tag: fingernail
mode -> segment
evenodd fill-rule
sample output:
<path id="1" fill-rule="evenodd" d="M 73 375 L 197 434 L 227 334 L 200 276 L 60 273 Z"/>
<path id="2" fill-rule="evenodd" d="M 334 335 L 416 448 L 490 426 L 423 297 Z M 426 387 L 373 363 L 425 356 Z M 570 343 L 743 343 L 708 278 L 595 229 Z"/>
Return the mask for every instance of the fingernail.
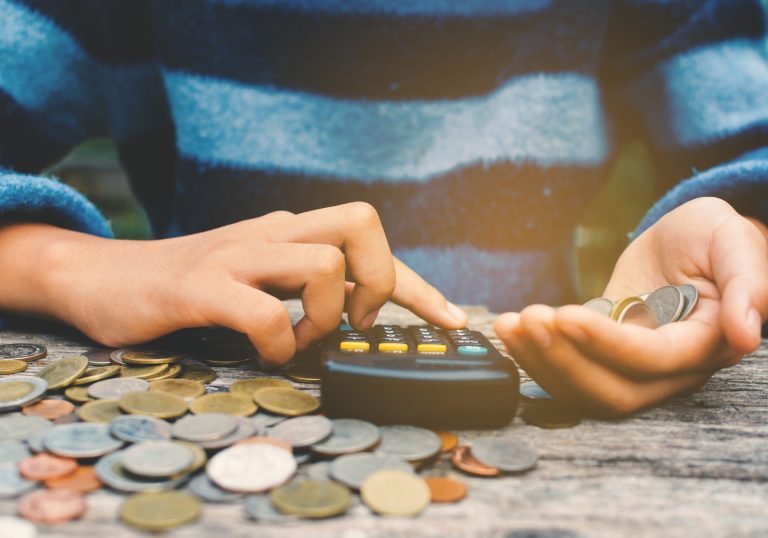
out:
<path id="1" fill-rule="evenodd" d="M 531 339 L 540 347 L 544 348 L 549 347 L 551 341 L 551 337 L 549 331 L 544 327 L 540 325 L 536 325 L 528 329 L 527 331 Z"/>
<path id="2" fill-rule="evenodd" d="M 462 324 L 466 324 L 468 320 L 467 314 L 460 308 L 451 302 L 447 302 L 446 308 L 451 317 Z"/>
<path id="3" fill-rule="evenodd" d="M 367 315 L 362 319 L 361 324 L 363 328 L 367 329 L 373 326 L 379 313 L 379 309 L 377 309 Z"/>
<path id="4" fill-rule="evenodd" d="M 759 335 L 761 332 L 762 321 L 760 313 L 753 307 L 747 312 L 746 323 L 750 333 Z"/>

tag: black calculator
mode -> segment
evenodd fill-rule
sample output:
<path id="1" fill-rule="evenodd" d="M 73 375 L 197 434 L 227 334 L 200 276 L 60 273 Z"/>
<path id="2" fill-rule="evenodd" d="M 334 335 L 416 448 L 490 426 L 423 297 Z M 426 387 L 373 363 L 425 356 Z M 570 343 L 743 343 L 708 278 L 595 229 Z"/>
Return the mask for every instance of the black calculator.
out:
<path id="1" fill-rule="evenodd" d="M 322 372 L 321 393 L 324 412 L 329 416 L 365 419 L 380 424 L 411 424 L 439 428 L 492 428 L 505 425 L 514 418 L 518 402 L 519 376 L 515 363 L 499 353 L 482 333 L 468 329 L 446 330 L 424 325 L 415 326 L 379 325 L 365 331 L 358 331 L 343 323 L 337 331 L 323 342 L 320 349 Z"/>

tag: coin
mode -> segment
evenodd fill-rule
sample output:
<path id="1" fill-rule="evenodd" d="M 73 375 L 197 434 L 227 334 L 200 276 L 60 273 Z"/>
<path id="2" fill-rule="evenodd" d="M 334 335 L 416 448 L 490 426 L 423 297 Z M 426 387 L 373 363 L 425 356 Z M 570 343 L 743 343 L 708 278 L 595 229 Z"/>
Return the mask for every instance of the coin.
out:
<path id="1" fill-rule="evenodd" d="M 208 441 L 198 441 L 196 444 L 200 447 L 211 450 L 227 447 L 237 442 L 252 436 L 257 431 L 257 426 L 251 420 L 246 417 L 236 417 L 238 422 L 237 429 L 232 433 L 222 438 Z"/>
<path id="2" fill-rule="evenodd" d="M 323 369 L 321 362 L 318 360 L 305 360 L 293 362 L 286 366 L 283 371 L 284 375 L 293 381 L 300 383 L 311 384 L 318 384 L 322 381 Z"/>
<path id="3" fill-rule="evenodd" d="M 123 522 L 134 527 L 147 531 L 157 532 L 171 530 L 196 521 L 200 516 L 202 509 L 200 501 L 195 497 L 186 493 L 175 491 L 138 493 L 126 499 L 120 506 L 120 516 Z"/>
<path id="4" fill-rule="evenodd" d="M 116 378 L 97 382 L 88 387 L 88 395 L 94 398 L 99 399 L 103 398 L 108 399 L 118 399 L 125 394 L 140 391 L 146 391 L 149 387 L 149 383 L 145 380 L 133 378 Z"/>
<path id="5" fill-rule="evenodd" d="M 475 440 L 470 449 L 472 455 L 480 462 L 505 472 L 522 472 L 532 469 L 536 465 L 538 458 L 536 452 L 523 442 L 505 438 L 495 437 L 487 437 Z"/>
<path id="6" fill-rule="evenodd" d="M 88 360 L 90 366 L 98 367 L 109 366 L 113 364 L 110 358 L 110 353 L 114 350 L 110 348 L 94 348 L 82 353 Z"/>
<path id="7" fill-rule="evenodd" d="M 469 474 L 480 476 L 499 476 L 500 470 L 494 467 L 485 464 L 476 459 L 471 453 L 468 446 L 461 446 L 455 450 L 451 458 L 452 463 L 459 469 Z"/>
<path id="8" fill-rule="evenodd" d="M 113 351 L 111 355 L 112 360 L 121 364 L 152 365 L 167 364 L 176 362 L 184 358 L 185 354 L 170 352 L 159 350 L 123 348 Z"/>
<path id="9" fill-rule="evenodd" d="M 264 444 L 235 445 L 216 454 L 209 462 L 206 471 L 209 478 L 220 487 L 230 491 L 239 492 L 259 492 L 268 490 L 280 485 L 287 481 L 296 471 L 296 463 L 291 454 L 280 448 Z"/>
<path id="10" fill-rule="evenodd" d="M 455 433 L 448 431 L 437 431 L 435 432 L 441 440 L 441 447 L 440 452 L 443 453 L 451 452 L 458 444 L 458 437 Z"/>
<path id="11" fill-rule="evenodd" d="M 72 413 L 75 409 L 74 405 L 64 400 L 56 399 L 45 399 L 23 407 L 22 410 L 23 414 L 29 416 L 39 416 L 50 420 L 54 420 L 68 414 Z"/>
<path id="12" fill-rule="evenodd" d="M 424 479 L 430 491 L 431 501 L 437 503 L 451 503 L 456 502 L 467 496 L 467 486 L 462 482 L 454 478 L 441 476 L 429 476 Z"/>
<path id="13" fill-rule="evenodd" d="M 52 490 L 38 490 L 25 495 L 19 502 L 17 508 L 19 515 L 33 522 L 47 524 L 55 524 L 78 519 L 86 513 L 86 503 L 83 494 L 72 490 L 54 489 Z"/>
<path id="14" fill-rule="evenodd" d="M 250 419 L 261 428 L 265 428 L 273 426 L 288 419 L 288 417 L 281 415 L 277 415 L 269 413 L 262 409 Z"/>
<path id="15" fill-rule="evenodd" d="M 699 294 L 698 290 L 695 286 L 688 284 L 684 284 L 679 286 L 678 286 L 683 295 L 684 301 L 683 309 L 678 317 L 675 321 L 681 321 L 687 318 L 696 306 L 699 298 Z"/>
<path id="16" fill-rule="evenodd" d="M 522 411 L 521 418 L 528 424 L 542 428 L 551 429 L 568 428 L 576 426 L 581 423 L 581 417 L 573 411 L 555 403 L 543 403 L 528 406 Z"/>
<path id="17" fill-rule="evenodd" d="M 43 358 L 47 355 L 47 351 L 46 347 L 38 344 L 16 343 L 11 343 L 9 344 L 0 344 L 0 359 L 15 359 L 27 362 L 35 361 L 39 359 Z"/>
<path id="18" fill-rule="evenodd" d="M 13 376 L 0 379 L 0 412 L 15 409 L 34 402 L 40 399 L 45 393 L 47 389 L 47 381 L 36 377 Z"/>
<path id="19" fill-rule="evenodd" d="M 684 296 L 682 290 L 676 286 L 668 285 L 653 291 L 645 301 L 654 313 L 657 325 L 660 326 L 677 320 L 680 316 L 684 308 Z"/>
<path id="20" fill-rule="evenodd" d="M 10 415 L 0 418 L 0 440 L 25 440 L 37 433 L 49 430 L 52 426 L 51 422 L 46 419 L 39 417 L 32 417 L 21 415 Z"/>
<path id="21" fill-rule="evenodd" d="M 36 528 L 30 523 L 18 518 L 7 516 L 0 516 L 0 536 L 11 538 L 37 538 L 38 534 Z"/>
<path id="22" fill-rule="evenodd" d="M 628 297 L 617 302 L 611 314 L 611 318 L 619 323 L 635 325 L 652 329 L 657 327 L 656 319 L 655 315 L 649 306 L 641 299 L 637 297 Z"/>
<path id="23" fill-rule="evenodd" d="M 64 394 L 66 398 L 77 403 L 85 403 L 93 400 L 88 394 L 88 387 L 82 386 L 74 386 L 74 385 L 65 389 Z"/>
<path id="24" fill-rule="evenodd" d="M 296 416 L 308 414 L 316 410 L 320 407 L 320 403 L 318 399 L 308 393 L 291 388 L 272 387 L 256 391 L 253 395 L 253 397 L 257 404 L 269 412 L 291 416 Z"/>
<path id="25" fill-rule="evenodd" d="M 344 513 L 348 508 L 351 502 L 351 496 L 349 490 L 343 486 L 330 481 L 295 480 L 273 490 L 270 497 L 275 507 L 282 513 L 295 515 L 302 518 L 325 518 L 335 516 Z"/>
<path id="26" fill-rule="evenodd" d="M 57 455 L 75 458 L 91 458 L 101 456 L 120 448 L 123 443 L 110 435 L 108 426 L 103 424 L 87 423 L 77 423 L 57 426 L 47 432 L 43 440 L 44 446 L 51 452 Z"/>
<path id="27" fill-rule="evenodd" d="M 187 412 L 187 403 L 181 398 L 172 394 L 163 392 L 133 392 L 121 396 L 118 401 L 120 408 L 127 413 L 132 414 L 147 415 L 165 419 L 179 417 L 183 415 Z"/>
<path id="28" fill-rule="evenodd" d="M 9 462 L 16 463 L 31 456 L 31 453 L 23 442 L 16 440 L 4 440 L 0 442 L 0 462 Z"/>
<path id="29" fill-rule="evenodd" d="M 158 391 L 171 393 L 183 399 L 191 399 L 205 394 L 205 388 L 203 384 L 198 381 L 194 381 L 185 379 L 163 379 L 165 380 L 151 381 L 149 391 Z"/>
<path id="30" fill-rule="evenodd" d="M 254 392 L 261 389 L 271 387 L 281 387 L 291 389 L 293 388 L 291 384 L 284 380 L 266 377 L 260 377 L 258 378 L 252 378 L 235 381 L 229 387 L 230 392 L 243 394 L 249 397 L 252 397 Z"/>
<path id="31" fill-rule="evenodd" d="M 190 411 L 195 414 L 210 413 L 219 413 L 240 416 L 249 416 L 256 412 L 257 408 L 253 401 L 244 395 L 232 393 L 216 393 L 214 394 L 207 394 L 196 399 L 190 403 Z"/>
<path id="32" fill-rule="evenodd" d="M 183 369 L 183 366 L 178 364 L 171 364 L 164 372 L 159 373 L 145 379 L 151 382 L 156 381 L 165 380 L 173 378 L 177 378 L 181 373 Z"/>
<path id="33" fill-rule="evenodd" d="M 77 413 L 73 412 L 62 416 L 57 418 L 53 420 L 53 425 L 59 425 L 75 423 L 81 421 Z"/>
<path id="34" fill-rule="evenodd" d="M 43 482 L 48 489 L 66 489 L 87 493 L 95 491 L 101 488 L 102 484 L 96 474 L 94 467 L 90 466 L 78 466 L 73 472 L 61 477 L 47 479 Z"/>
<path id="35" fill-rule="evenodd" d="M 419 427 L 402 425 L 380 427 L 381 440 L 376 450 L 379 453 L 393 455 L 408 461 L 415 461 L 427 459 L 440 452 L 442 445 L 440 437 L 432 431 Z"/>
<path id="36" fill-rule="evenodd" d="M 188 486 L 190 491 L 205 502 L 218 503 L 228 503 L 240 500 L 244 494 L 229 492 L 219 487 L 209 480 L 206 474 L 202 473 L 191 480 Z"/>
<path id="37" fill-rule="evenodd" d="M 185 441 L 178 440 L 175 442 L 188 448 L 193 454 L 194 459 L 193 463 L 184 473 L 188 475 L 196 472 L 204 467 L 207 462 L 207 455 L 204 449 L 197 444 Z"/>
<path id="38" fill-rule="evenodd" d="M 331 463 L 330 470 L 330 474 L 333 479 L 346 485 L 354 489 L 360 489 L 367 477 L 376 472 L 383 469 L 395 469 L 413 473 L 412 467 L 406 462 L 400 458 L 381 454 L 371 453 L 355 453 L 342 456 L 336 459 Z"/>
<path id="39" fill-rule="evenodd" d="M 293 453 L 293 448 L 290 444 L 285 441 L 273 437 L 265 436 L 255 436 L 253 437 L 249 437 L 235 443 L 236 445 L 245 444 L 267 444 L 281 448 L 289 452 L 289 453 Z"/>
<path id="40" fill-rule="evenodd" d="M 174 437 L 192 442 L 207 441 L 219 439 L 223 438 L 233 433 L 238 427 L 238 421 L 235 416 L 218 413 L 205 413 L 203 414 L 186 416 L 175 422 L 172 428 L 172 433 Z"/>
<path id="41" fill-rule="evenodd" d="M 149 416 L 131 415 L 124 415 L 118 417 L 111 421 L 110 428 L 110 433 L 117 438 L 127 442 L 136 443 L 153 440 L 165 440 L 170 439 L 172 426 L 164 420 Z"/>
<path id="42" fill-rule="evenodd" d="M 0 375 L 7 375 L 19 373 L 24 371 L 28 368 L 28 363 L 22 360 L 14 359 L 2 359 L 0 362 Z"/>
<path id="43" fill-rule="evenodd" d="M 380 436 L 378 427 L 371 423 L 365 421 L 354 419 L 334 419 L 332 422 L 332 434 L 324 440 L 311 446 L 313 451 L 320 454 L 333 456 L 362 451 L 366 450 L 374 446 L 379 442 Z"/>
<path id="44" fill-rule="evenodd" d="M 107 366 L 91 367 L 87 368 L 83 374 L 72 383 L 74 386 L 88 384 L 115 376 L 120 373 L 120 366 L 116 365 L 109 365 Z"/>
<path id="45" fill-rule="evenodd" d="M 102 399 L 92 401 L 86 403 L 78 409 L 77 413 L 81 420 L 85 422 L 98 423 L 109 423 L 123 414 L 117 400 L 113 399 Z"/>
<path id="46" fill-rule="evenodd" d="M 38 377 L 45 380 L 48 384 L 48 390 L 56 390 L 70 385 L 87 369 L 88 365 L 87 358 L 81 355 L 74 355 L 54 361 L 42 368 L 37 374 Z"/>
<path id="47" fill-rule="evenodd" d="M 157 441 L 145 441 L 134 445 L 124 451 L 121 461 L 122 467 L 129 472 L 137 476 L 154 478 L 171 477 L 188 469 L 194 463 L 194 455 L 186 446 L 167 440 L 159 440 Z"/>
<path id="48" fill-rule="evenodd" d="M 382 515 L 403 516 L 414 516 L 419 514 L 429 505 L 431 497 L 429 488 L 423 479 L 411 473 L 398 470 L 386 469 L 375 472 L 366 479 L 360 491 L 361 497 L 365 504 L 375 512 Z"/>
<path id="49" fill-rule="evenodd" d="M 169 369 L 169 364 L 157 364 L 159 365 L 142 366 L 120 365 L 120 376 L 124 378 L 136 378 L 145 380 L 154 376 L 161 374 Z"/>
<path id="50" fill-rule="evenodd" d="M 283 514 L 276 509 L 268 495 L 250 495 L 245 500 L 244 507 L 248 516 L 255 520 L 274 523 L 286 523 L 299 521 L 295 516 Z"/>
<path id="51" fill-rule="evenodd" d="M 36 482 L 27 480 L 20 475 L 17 464 L 13 462 L 0 462 L 0 499 L 4 499 L 17 497 L 33 489 L 37 486 Z"/>
<path id="52" fill-rule="evenodd" d="M 333 423 L 325 417 L 317 415 L 312 416 L 303 416 L 290 419 L 280 423 L 273 427 L 270 433 L 271 436 L 289 443 L 289 444 L 295 448 L 307 447 L 323 440 L 330 436 L 333 430 Z"/>
<path id="53" fill-rule="evenodd" d="M 609 299 L 603 297 L 592 299 L 582 305 L 582 306 L 609 317 L 614 307 L 614 303 Z"/>
<path id="54" fill-rule="evenodd" d="M 191 362 L 185 362 L 180 377 L 182 379 L 188 379 L 206 384 L 213 382 L 217 377 L 216 371 L 207 366 L 199 363 Z"/>
<path id="55" fill-rule="evenodd" d="M 39 481 L 52 478 L 58 478 L 66 475 L 74 471 L 78 465 L 74 459 L 63 457 L 45 453 L 41 453 L 23 460 L 19 464 L 19 470 L 21 475 L 25 478 L 30 480 Z"/>
<path id="56" fill-rule="evenodd" d="M 297 475 L 310 480 L 326 481 L 331 480 L 330 470 L 331 466 L 331 461 L 321 461 L 319 462 L 313 463 L 300 468 Z"/>
<path id="57" fill-rule="evenodd" d="M 103 456 L 95 465 L 95 470 L 98 478 L 105 484 L 111 488 L 121 492 L 130 493 L 145 491 L 155 491 L 173 489 L 185 483 L 189 479 L 187 474 L 169 479 L 162 479 L 142 477 L 138 477 L 125 473 L 122 467 L 121 462 L 124 450 Z"/>

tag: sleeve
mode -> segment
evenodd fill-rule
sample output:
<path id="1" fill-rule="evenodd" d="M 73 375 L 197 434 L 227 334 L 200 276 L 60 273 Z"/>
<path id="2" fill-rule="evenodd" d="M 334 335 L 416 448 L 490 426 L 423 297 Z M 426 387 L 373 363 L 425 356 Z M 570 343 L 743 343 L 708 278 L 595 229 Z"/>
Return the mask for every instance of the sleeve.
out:
<path id="1" fill-rule="evenodd" d="M 654 158 L 662 194 L 633 233 L 635 237 L 672 209 L 694 198 L 705 196 L 719 197 L 729 202 L 741 213 L 768 222 L 768 42 L 766 38 L 766 8 L 762 0 L 680 0 L 672 1 L 618 0 L 606 36 L 602 72 L 607 102 L 617 132 L 628 132 L 639 127 Z"/>

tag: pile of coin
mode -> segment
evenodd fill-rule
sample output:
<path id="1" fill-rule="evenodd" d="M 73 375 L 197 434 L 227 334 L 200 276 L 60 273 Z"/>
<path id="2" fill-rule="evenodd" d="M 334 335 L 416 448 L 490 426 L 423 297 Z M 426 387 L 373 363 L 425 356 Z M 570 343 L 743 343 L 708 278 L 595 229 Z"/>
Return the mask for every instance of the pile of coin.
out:
<path id="1" fill-rule="evenodd" d="M 621 299 L 615 303 L 608 298 L 602 297 L 589 300 L 583 306 L 603 314 L 620 323 L 632 324 L 650 328 L 655 328 L 670 323 L 686 319 L 694 309 L 699 299 L 699 293 L 695 286 L 688 284 L 678 285 L 667 285 L 659 288 L 652 292 Z"/>

